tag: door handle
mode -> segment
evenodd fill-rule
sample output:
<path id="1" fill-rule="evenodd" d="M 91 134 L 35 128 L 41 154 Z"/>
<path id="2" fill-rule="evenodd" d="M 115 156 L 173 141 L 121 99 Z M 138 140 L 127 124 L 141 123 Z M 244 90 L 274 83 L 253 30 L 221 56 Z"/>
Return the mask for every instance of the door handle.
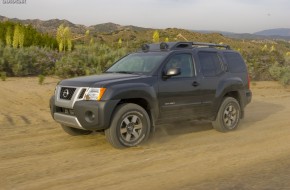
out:
<path id="1" fill-rule="evenodd" d="M 192 84 L 192 86 L 196 87 L 200 85 L 199 84 L 197 81 L 194 81 Z"/>

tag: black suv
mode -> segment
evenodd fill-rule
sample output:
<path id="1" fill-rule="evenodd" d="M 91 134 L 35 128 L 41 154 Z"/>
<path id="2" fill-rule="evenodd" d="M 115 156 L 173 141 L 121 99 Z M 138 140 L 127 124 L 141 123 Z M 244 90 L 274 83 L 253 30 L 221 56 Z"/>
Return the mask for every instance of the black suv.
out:
<path id="1" fill-rule="evenodd" d="M 88 134 L 94 131 L 104 130 L 107 139 L 114 147 L 119 148 L 136 146 L 145 141 L 158 124 L 172 122 L 172 120 L 193 119 L 204 119 L 212 121 L 213 126 L 217 131 L 225 132 L 237 129 L 240 119 L 244 117 L 244 108 L 251 100 L 252 94 L 249 88 L 249 79 L 245 62 L 238 52 L 231 50 L 229 46 L 217 44 L 189 42 L 170 42 L 157 44 L 145 44 L 139 52 L 129 54 L 118 61 L 102 74 L 63 80 L 56 87 L 55 94 L 49 102 L 53 119 L 60 123 L 65 132 L 71 135 L 81 135 Z"/>

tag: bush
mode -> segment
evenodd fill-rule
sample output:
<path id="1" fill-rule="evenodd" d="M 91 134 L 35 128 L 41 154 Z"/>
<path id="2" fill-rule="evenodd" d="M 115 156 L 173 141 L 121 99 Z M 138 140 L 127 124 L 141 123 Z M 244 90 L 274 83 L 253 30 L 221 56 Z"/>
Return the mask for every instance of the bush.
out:
<path id="1" fill-rule="evenodd" d="M 6 77 L 6 72 L 2 72 L 0 73 L 1 79 L 2 81 L 6 81 L 7 75 Z"/>
<path id="2" fill-rule="evenodd" d="M 80 76 L 85 75 L 98 74 L 102 72 L 105 68 L 109 66 L 114 62 L 126 54 L 127 50 L 123 48 L 115 50 L 106 45 L 100 44 L 94 44 L 90 46 L 76 46 L 74 51 L 65 53 L 60 60 L 56 62 L 55 69 L 55 74 L 59 76 L 64 78 Z"/>
<path id="3" fill-rule="evenodd" d="M 38 81 L 39 85 L 42 85 L 44 83 L 45 77 L 44 75 L 39 75 L 38 77 Z"/>
<path id="4" fill-rule="evenodd" d="M 24 48 L 14 49 L 10 47 L 0 48 L 0 53 L 2 56 L 0 59 L 0 71 L 6 72 L 8 76 L 36 76 L 40 74 L 50 75 L 54 74 L 55 62 L 60 58 L 61 54 L 56 51 L 45 48 L 41 48 L 33 46 L 32 47 Z"/>
<path id="5" fill-rule="evenodd" d="M 84 75 L 97 74 L 102 72 L 105 68 L 109 66 L 114 62 L 127 53 L 127 49 L 123 48 L 115 50 L 106 45 L 94 44 L 90 46 L 80 46 L 76 47 L 74 51 L 70 52 L 62 53 L 52 50 L 48 48 L 41 48 L 33 46 L 16 49 L 10 47 L 6 47 L 0 46 L 0 71 L 6 72 L 7 76 L 15 76 L 19 77 L 24 76 L 52 75 L 55 74 L 62 77 L 71 77 Z"/>
<path id="6" fill-rule="evenodd" d="M 243 55 L 246 60 L 248 67 L 249 73 L 250 75 L 253 80 L 270 80 L 274 78 L 276 77 L 272 75 L 275 73 L 270 73 L 270 68 L 274 65 L 282 65 L 285 63 L 285 59 L 282 52 L 274 51 L 271 52 L 259 50 L 260 49 L 254 49 L 253 51 L 245 53 L 243 53 Z"/>
<path id="7" fill-rule="evenodd" d="M 290 66 L 286 66 L 280 65 L 277 63 L 276 64 L 270 67 L 269 71 L 274 80 L 280 81 L 279 82 L 283 85 L 289 85 L 290 83 Z"/>
<path id="8" fill-rule="evenodd" d="M 281 78 L 283 71 L 283 67 L 282 67 L 278 65 L 280 64 L 276 63 L 272 66 L 271 66 L 269 70 L 270 74 L 274 80 L 279 80 Z"/>
<path id="9" fill-rule="evenodd" d="M 280 80 L 281 84 L 285 86 L 290 84 L 290 68 L 289 68 L 286 70 L 288 71 L 283 74 L 281 79 Z"/>

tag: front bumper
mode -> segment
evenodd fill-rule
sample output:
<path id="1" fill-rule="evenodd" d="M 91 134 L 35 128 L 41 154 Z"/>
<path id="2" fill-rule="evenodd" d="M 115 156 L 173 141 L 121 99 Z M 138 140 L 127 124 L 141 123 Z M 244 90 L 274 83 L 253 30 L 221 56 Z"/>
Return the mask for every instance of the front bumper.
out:
<path id="1" fill-rule="evenodd" d="M 75 102 L 72 109 L 64 107 L 60 107 L 56 105 L 55 96 L 52 96 L 50 100 L 50 106 L 51 114 L 55 121 L 66 126 L 77 128 L 85 130 L 99 130 L 108 128 L 110 124 L 111 117 L 113 113 L 114 108 L 115 108 L 119 101 L 118 100 L 100 101 L 86 101 L 84 100 Z"/>

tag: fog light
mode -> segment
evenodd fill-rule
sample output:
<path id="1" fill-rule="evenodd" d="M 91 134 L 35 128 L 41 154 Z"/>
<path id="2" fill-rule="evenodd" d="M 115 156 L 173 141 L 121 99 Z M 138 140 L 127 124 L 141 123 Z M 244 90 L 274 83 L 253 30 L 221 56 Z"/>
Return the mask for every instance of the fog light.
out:
<path id="1" fill-rule="evenodd" d="M 89 111 L 88 110 L 85 114 L 85 120 L 90 123 L 94 121 L 95 117 L 95 114 L 93 112 Z"/>

